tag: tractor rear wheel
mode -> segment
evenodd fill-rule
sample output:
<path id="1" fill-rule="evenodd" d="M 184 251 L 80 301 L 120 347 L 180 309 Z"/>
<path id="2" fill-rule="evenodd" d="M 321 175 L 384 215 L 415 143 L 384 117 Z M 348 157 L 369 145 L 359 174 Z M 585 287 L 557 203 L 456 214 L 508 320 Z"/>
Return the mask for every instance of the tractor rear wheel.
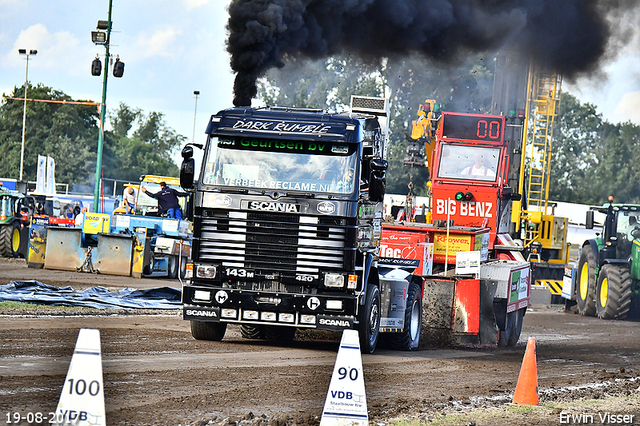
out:
<path id="1" fill-rule="evenodd" d="M 21 239 L 20 224 L 18 220 L 15 220 L 11 223 L 3 225 L 0 229 L 0 254 L 4 257 L 19 257 L 19 252 Z"/>
<path id="2" fill-rule="evenodd" d="M 197 340 L 220 341 L 223 339 L 226 331 L 227 325 L 226 323 L 212 322 L 190 321 L 191 329 L 192 336 Z"/>
<path id="3" fill-rule="evenodd" d="M 576 298 L 578 313 L 584 316 L 594 316 L 596 312 L 595 290 L 596 286 L 596 263 L 595 256 L 590 246 L 584 246 L 580 257 L 578 271 L 576 287 Z"/>
<path id="4" fill-rule="evenodd" d="M 629 269 L 626 265 L 621 265 L 609 264 L 603 266 L 599 274 L 596 292 L 596 313 L 599 318 L 606 319 L 623 319 L 627 317 L 631 304 L 631 286 L 632 282 Z"/>

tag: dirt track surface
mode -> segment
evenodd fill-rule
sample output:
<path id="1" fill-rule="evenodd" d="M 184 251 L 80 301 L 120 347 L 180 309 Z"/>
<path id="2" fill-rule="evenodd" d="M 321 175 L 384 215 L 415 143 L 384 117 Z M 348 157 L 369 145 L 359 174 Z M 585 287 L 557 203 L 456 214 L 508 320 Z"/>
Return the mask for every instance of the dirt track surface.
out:
<path id="1" fill-rule="evenodd" d="M 176 311 L 147 312 L 43 309 L 36 311 L 0 310 L 0 424 L 7 424 L 6 412 L 54 412 L 80 328 L 98 328 L 101 333 L 105 399 L 108 425 L 280 425 L 318 425 L 335 360 L 339 338 L 338 334 L 313 332 L 299 333 L 292 344 L 282 345 L 243 339 L 235 326 L 229 328 L 223 342 L 196 341 L 191 337 L 189 325 Z M 408 353 L 383 350 L 362 357 L 370 423 L 386 423 L 397 418 L 452 424 L 561 424 L 562 413 L 591 413 L 595 424 L 601 424 L 599 413 L 633 416 L 632 424 L 640 424 L 640 322 L 604 321 L 563 312 L 556 308 L 530 310 L 525 317 L 522 338 L 516 348 L 445 348 Z M 144 280 L 30 269 L 21 262 L 0 259 L 0 285 L 13 280 L 35 279 L 48 284 L 85 288 L 91 286 L 146 288 L 169 285 L 179 287 L 179 281 Z M 515 410 L 507 408 L 518 380 L 527 336 L 536 337 L 540 408 Z M 599 403 L 580 403 L 586 399 L 596 399 Z"/>

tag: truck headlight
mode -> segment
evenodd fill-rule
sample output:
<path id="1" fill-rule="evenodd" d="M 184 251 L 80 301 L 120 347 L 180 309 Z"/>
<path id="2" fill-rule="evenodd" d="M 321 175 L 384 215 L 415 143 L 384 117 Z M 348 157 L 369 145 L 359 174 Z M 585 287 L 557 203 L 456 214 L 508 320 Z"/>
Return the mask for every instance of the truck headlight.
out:
<path id="1" fill-rule="evenodd" d="M 206 278 L 211 279 L 215 278 L 217 271 L 215 266 L 209 265 L 198 265 L 196 269 L 196 277 L 201 278 Z"/>
<path id="2" fill-rule="evenodd" d="M 223 318 L 227 318 L 236 319 L 237 317 L 237 312 L 235 309 L 231 309 L 225 308 L 227 309 L 222 309 L 221 313 L 221 317 Z"/>
<path id="3" fill-rule="evenodd" d="M 259 318 L 259 312 L 257 311 L 249 310 L 245 310 L 247 311 L 243 311 L 242 317 L 243 319 L 254 320 L 258 320 Z"/>
<path id="4" fill-rule="evenodd" d="M 209 291 L 199 290 L 194 290 L 193 300 L 203 301 L 207 302 L 211 301 L 211 294 Z"/>
<path id="5" fill-rule="evenodd" d="M 275 322 L 277 318 L 277 314 L 274 312 L 261 312 L 261 313 L 260 317 L 262 321 L 268 321 Z"/>
<path id="6" fill-rule="evenodd" d="M 324 283 L 324 287 L 340 288 L 344 287 L 344 276 L 339 274 L 335 274 L 327 273 L 328 274 L 325 274 Z"/>
<path id="7" fill-rule="evenodd" d="M 290 313 L 280 313 L 278 317 L 279 322 L 293 323 L 295 319 L 294 315 Z"/>
<path id="8" fill-rule="evenodd" d="M 327 300 L 326 305 L 326 309 L 329 310 L 341 310 L 343 309 L 343 305 L 342 300 Z"/>
<path id="9" fill-rule="evenodd" d="M 303 324 L 315 324 L 316 322 L 316 316 L 314 315 L 301 315 L 300 318 L 300 323 Z"/>

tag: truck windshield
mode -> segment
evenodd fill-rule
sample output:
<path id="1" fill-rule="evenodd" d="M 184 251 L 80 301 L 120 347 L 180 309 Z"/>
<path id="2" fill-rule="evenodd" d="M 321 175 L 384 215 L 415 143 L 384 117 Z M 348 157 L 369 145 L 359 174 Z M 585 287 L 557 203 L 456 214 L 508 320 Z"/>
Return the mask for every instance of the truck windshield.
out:
<path id="1" fill-rule="evenodd" d="M 357 153 L 355 144 L 328 142 L 316 142 L 245 138 L 211 138 L 201 183 L 210 185 L 300 192 L 351 194 L 356 184 Z"/>
<path id="2" fill-rule="evenodd" d="M 500 152 L 500 148 L 476 146 L 447 144 L 443 144 L 440 159 L 438 173 L 438 178 L 452 179 L 490 181 L 495 181 L 499 163 Z"/>

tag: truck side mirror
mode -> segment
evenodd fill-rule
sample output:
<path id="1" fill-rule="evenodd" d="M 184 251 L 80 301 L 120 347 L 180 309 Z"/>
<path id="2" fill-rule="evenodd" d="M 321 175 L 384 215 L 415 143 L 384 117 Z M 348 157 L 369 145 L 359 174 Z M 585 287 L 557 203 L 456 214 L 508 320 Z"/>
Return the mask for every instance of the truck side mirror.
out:
<path id="1" fill-rule="evenodd" d="M 181 156 L 186 160 L 192 158 L 193 156 L 193 147 L 189 145 L 187 145 L 182 149 L 181 154 Z"/>
<path id="2" fill-rule="evenodd" d="M 585 229 L 593 229 L 594 227 L 594 212 L 593 210 L 588 210 L 586 213 Z"/>
<path id="3" fill-rule="evenodd" d="M 369 197 L 371 201 L 378 202 L 383 201 L 386 187 L 386 175 L 387 163 L 385 160 L 373 158 L 370 162 L 370 169 L 371 169 L 369 181 Z"/>
<path id="4" fill-rule="evenodd" d="M 193 148 L 188 145 L 183 148 L 181 153 L 183 160 L 180 170 L 180 184 L 182 188 L 187 189 L 193 189 L 194 178 L 195 162 L 193 158 Z"/>

